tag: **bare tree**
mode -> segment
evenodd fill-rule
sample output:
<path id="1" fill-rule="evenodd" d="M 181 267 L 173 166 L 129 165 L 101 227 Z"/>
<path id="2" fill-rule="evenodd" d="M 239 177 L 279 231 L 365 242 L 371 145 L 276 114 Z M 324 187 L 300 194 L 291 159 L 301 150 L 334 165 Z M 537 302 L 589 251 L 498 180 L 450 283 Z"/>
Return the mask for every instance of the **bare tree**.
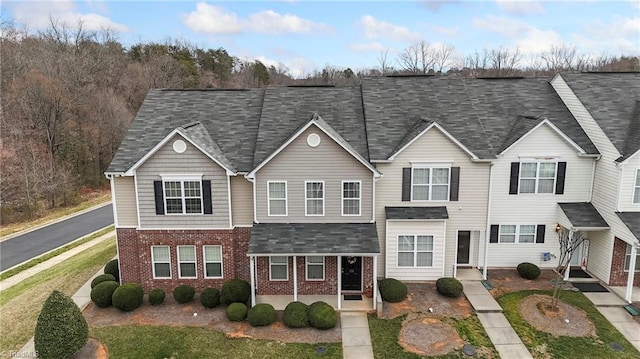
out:
<path id="1" fill-rule="evenodd" d="M 408 73 L 425 74 L 432 72 L 440 72 L 448 66 L 449 59 L 455 48 L 451 45 L 433 45 L 421 40 L 402 50 L 398 57 L 398 62 L 401 70 Z"/>
<path id="2" fill-rule="evenodd" d="M 553 285 L 553 297 L 550 309 L 556 312 L 557 308 L 557 305 L 561 290 L 560 291 L 566 271 L 569 270 L 569 265 L 574 252 L 584 242 L 585 238 L 581 231 L 572 231 L 565 228 L 561 228 L 557 231 L 560 249 L 558 260 L 558 264 L 555 270 L 557 277 Z"/>
<path id="3" fill-rule="evenodd" d="M 393 72 L 394 70 L 388 58 L 389 49 L 385 49 L 385 50 L 380 52 L 378 58 L 377 56 L 377 60 L 379 67 L 380 73 L 384 76 L 389 74 Z"/>
<path id="4" fill-rule="evenodd" d="M 513 49 L 506 47 L 501 47 L 497 49 L 493 49 L 488 52 L 488 58 L 490 62 L 491 68 L 495 73 L 495 76 L 500 77 L 507 77 L 513 75 L 521 59 L 521 54 L 518 46 Z"/>

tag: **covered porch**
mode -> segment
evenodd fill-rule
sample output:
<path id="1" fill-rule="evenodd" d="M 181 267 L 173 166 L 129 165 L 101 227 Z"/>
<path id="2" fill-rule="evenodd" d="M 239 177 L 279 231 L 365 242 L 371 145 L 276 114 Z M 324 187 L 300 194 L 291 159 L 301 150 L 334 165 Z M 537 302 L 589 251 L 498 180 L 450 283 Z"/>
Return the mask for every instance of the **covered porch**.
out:
<path id="1" fill-rule="evenodd" d="M 627 266 L 627 286 L 626 284 L 624 299 L 629 303 L 640 301 L 640 284 L 638 284 L 637 276 L 640 275 L 640 263 L 638 263 L 638 258 L 640 251 L 640 212 L 618 212 L 617 215 L 627 227 L 633 236 L 627 240 L 627 250 L 625 254 L 625 266 Z M 633 287 L 635 283 L 637 286 Z"/>
<path id="2" fill-rule="evenodd" d="M 373 297 L 370 298 L 363 295 L 361 300 L 343 300 L 339 309 L 343 311 L 370 311 L 375 309 Z M 287 305 L 293 301 L 293 297 L 290 295 L 256 295 L 256 304 L 263 303 L 271 304 L 276 310 L 284 310 Z M 297 300 L 306 304 L 309 305 L 317 301 L 324 301 L 336 309 L 338 309 L 338 299 L 336 295 L 298 295 Z"/>

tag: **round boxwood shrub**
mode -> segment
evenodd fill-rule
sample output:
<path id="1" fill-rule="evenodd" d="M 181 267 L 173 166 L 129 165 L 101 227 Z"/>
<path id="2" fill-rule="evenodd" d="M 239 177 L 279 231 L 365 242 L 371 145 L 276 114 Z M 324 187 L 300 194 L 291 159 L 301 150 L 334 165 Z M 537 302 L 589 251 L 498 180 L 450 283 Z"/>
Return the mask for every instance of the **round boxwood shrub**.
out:
<path id="1" fill-rule="evenodd" d="M 541 272 L 539 267 L 533 263 L 523 262 L 524 263 L 520 263 L 517 267 L 517 271 L 521 277 L 526 279 L 533 280 L 540 276 Z"/>
<path id="2" fill-rule="evenodd" d="M 143 302 L 143 297 L 144 295 L 142 287 L 138 284 L 134 283 L 126 283 L 117 288 L 113 293 L 112 298 L 112 304 L 117 308 L 122 311 L 128 312 L 138 308 Z"/>
<path id="3" fill-rule="evenodd" d="M 249 283 L 243 280 L 239 279 L 231 279 L 223 284 L 221 291 L 221 301 L 229 306 L 232 303 L 247 303 L 250 297 L 251 293 L 251 288 Z"/>
<path id="4" fill-rule="evenodd" d="M 195 293 L 195 289 L 193 286 L 189 285 L 180 285 L 174 289 L 173 294 L 174 299 L 179 303 L 182 304 L 189 302 L 194 298 Z"/>
<path id="5" fill-rule="evenodd" d="M 164 301 L 165 297 L 165 292 L 161 289 L 151 289 L 148 295 L 148 300 L 151 305 L 155 305 L 160 304 Z"/>
<path id="6" fill-rule="evenodd" d="M 254 327 L 267 326 L 275 322 L 276 318 L 276 312 L 274 308 L 271 304 L 261 303 L 257 304 L 248 310 L 247 317 L 247 321 Z"/>
<path id="7" fill-rule="evenodd" d="M 97 284 L 91 291 L 90 296 L 95 305 L 99 307 L 104 308 L 108 307 L 112 305 L 112 296 L 114 291 L 120 286 L 117 282 L 113 281 L 107 281 Z"/>
<path id="8" fill-rule="evenodd" d="M 38 318 L 35 330 L 34 341 L 35 349 L 38 354 L 38 358 L 42 358 L 46 359 L 67 358 L 75 354 L 86 344 L 88 337 L 88 326 L 80 310 L 73 300 L 62 293 L 58 291 L 53 291 L 44 304 Z"/>
<path id="9" fill-rule="evenodd" d="M 113 259 L 106 264 L 104 268 L 104 273 L 106 274 L 110 274 L 114 276 L 116 282 L 120 282 L 119 272 L 118 259 Z"/>
<path id="10" fill-rule="evenodd" d="M 247 314 L 247 306 L 243 303 L 235 302 L 237 303 L 232 303 L 227 307 L 226 312 L 227 317 L 230 321 L 234 321 L 237 322 L 242 321 L 246 318 Z"/>
<path id="11" fill-rule="evenodd" d="M 283 315 L 283 321 L 286 326 L 290 328 L 298 328 L 307 327 L 309 324 L 309 320 L 307 311 L 309 306 L 299 301 L 295 301 L 288 304 L 285 308 Z"/>
<path id="12" fill-rule="evenodd" d="M 330 305 L 322 301 L 312 303 L 308 308 L 309 323 L 312 327 L 323 330 L 328 329 L 334 328 L 337 323 L 337 316 L 334 308 Z"/>
<path id="13" fill-rule="evenodd" d="M 444 278 L 439 278 L 436 282 L 436 288 L 439 293 L 445 296 L 455 298 L 459 297 L 462 293 L 463 289 L 463 286 L 461 282 L 454 278 L 446 278 L 442 277 Z"/>
<path id="14" fill-rule="evenodd" d="M 396 279 L 392 278 L 387 278 L 379 281 L 379 289 L 383 300 L 392 303 L 400 302 L 404 300 L 407 296 L 407 288 L 405 284 Z"/>
<path id="15" fill-rule="evenodd" d="M 91 283 L 91 287 L 92 289 L 98 284 L 102 282 L 109 281 L 116 281 L 116 278 L 111 274 L 101 274 L 94 278 Z"/>
<path id="16" fill-rule="evenodd" d="M 214 308 L 220 304 L 220 291 L 215 288 L 206 288 L 201 292 L 200 296 L 200 300 L 202 305 L 207 308 Z"/>

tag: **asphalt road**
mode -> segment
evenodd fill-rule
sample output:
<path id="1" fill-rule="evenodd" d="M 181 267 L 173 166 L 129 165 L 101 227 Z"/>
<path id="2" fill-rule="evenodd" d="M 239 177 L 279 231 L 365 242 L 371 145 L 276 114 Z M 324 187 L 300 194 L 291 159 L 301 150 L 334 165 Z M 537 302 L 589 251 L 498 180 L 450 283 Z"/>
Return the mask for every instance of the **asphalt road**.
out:
<path id="1" fill-rule="evenodd" d="M 91 211 L 38 229 L 10 239 L 0 242 L 0 272 L 17 264 L 18 264 L 63 245 L 88 234 L 105 227 L 113 223 L 113 215 L 112 204 Z"/>

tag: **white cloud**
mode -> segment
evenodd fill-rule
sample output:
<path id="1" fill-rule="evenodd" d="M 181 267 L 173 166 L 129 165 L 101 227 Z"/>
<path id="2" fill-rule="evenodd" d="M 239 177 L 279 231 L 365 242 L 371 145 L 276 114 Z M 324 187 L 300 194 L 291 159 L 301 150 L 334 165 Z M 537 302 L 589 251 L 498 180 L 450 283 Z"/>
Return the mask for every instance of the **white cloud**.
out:
<path id="1" fill-rule="evenodd" d="M 474 19 L 473 24 L 476 28 L 485 29 L 500 35 L 507 39 L 510 46 L 518 46 L 522 54 L 532 54 L 547 50 L 553 46 L 558 46 L 564 43 L 562 37 L 552 29 L 540 29 L 527 23 L 510 18 L 490 15 L 484 18 Z"/>
<path id="2" fill-rule="evenodd" d="M 585 50 L 591 52 L 611 52 L 615 54 L 620 53 L 629 53 L 638 54 L 640 51 L 640 16 L 636 17 L 627 17 L 617 16 L 609 23 L 604 23 L 600 21 L 593 22 L 585 25 L 583 31 L 579 34 L 572 34 L 572 38 Z"/>
<path id="3" fill-rule="evenodd" d="M 222 9 L 216 6 L 209 5 L 201 2 L 196 5 L 196 9 L 190 13 L 181 15 L 181 19 L 188 27 L 197 32 L 223 34 L 235 34 L 243 31 L 243 26 L 235 13 L 227 13 Z"/>
<path id="4" fill-rule="evenodd" d="M 252 14 L 249 17 L 249 26 L 253 31 L 271 34 L 296 33 L 309 33 L 317 30 L 320 31 L 328 31 L 330 30 L 326 25 L 318 24 L 291 14 L 286 14 L 282 15 L 271 10 L 267 10 Z"/>
<path id="5" fill-rule="evenodd" d="M 370 42 L 368 43 L 351 44 L 347 45 L 349 49 L 350 50 L 354 52 L 359 53 L 376 52 L 385 51 L 386 47 L 379 42 Z"/>
<path id="6" fill-rule="evenodd" d="M 289 74 L 295 78 L 300 78 L 312 72 L 317 66 L 312 62 L 307 59 L 302 57 L 296 56 L 279 61 L 274 59 L 268 58 L 265 56 L 261 55 L 253 58 L 260 61 L 267 67 L 273 66 L 277 68 L 281 67 L 282 64 L 288 69 Z M 254 61 L 248 57 L 244 59 L 248 61 Z"/>
<path id="7" fill-rule="evenodd" d="M 440 26 L 431 25 L 427 25 L 424 27 L 428 30 L 426 31 L 434 32 L 438 34 L 443 35 L 447 37 L 452 38 L 459 37 L 457 36 L 461 33 L 460 32 L 459 28 L 455 27 L 455 28 Z"/>
<path id="8" fill-rule="evenodd" d="M 392 24 L 388 22 L 378 20 L 372 16 L 368 15 L 365 15 L 359 20 L 358 24 L 363 27 L 365 38 L 374 39 L 387 38 L 398 41 L 415 41 L 420 39 L 422 37 L 417 33 L 411 31 L 405 27 Z"/>
<path id="9" fill-rule="evenodd" d="M 531 26 L 523 22 L 511 18 L 489 15 L 483 18 L 477 18 L 473 19 L 473 26 L 481 29 L 485 29 L 506 37 L 512 37 L 519 36 L 525 33 Z"/>
<path id="10" fill-rule="evenodd" d="M 497 6 L 504 11 L 510 14 L 517 15 L 533 15 L 545 13 L 541 3 L 536 1 L 522 0 L 496 0 Z"/>

